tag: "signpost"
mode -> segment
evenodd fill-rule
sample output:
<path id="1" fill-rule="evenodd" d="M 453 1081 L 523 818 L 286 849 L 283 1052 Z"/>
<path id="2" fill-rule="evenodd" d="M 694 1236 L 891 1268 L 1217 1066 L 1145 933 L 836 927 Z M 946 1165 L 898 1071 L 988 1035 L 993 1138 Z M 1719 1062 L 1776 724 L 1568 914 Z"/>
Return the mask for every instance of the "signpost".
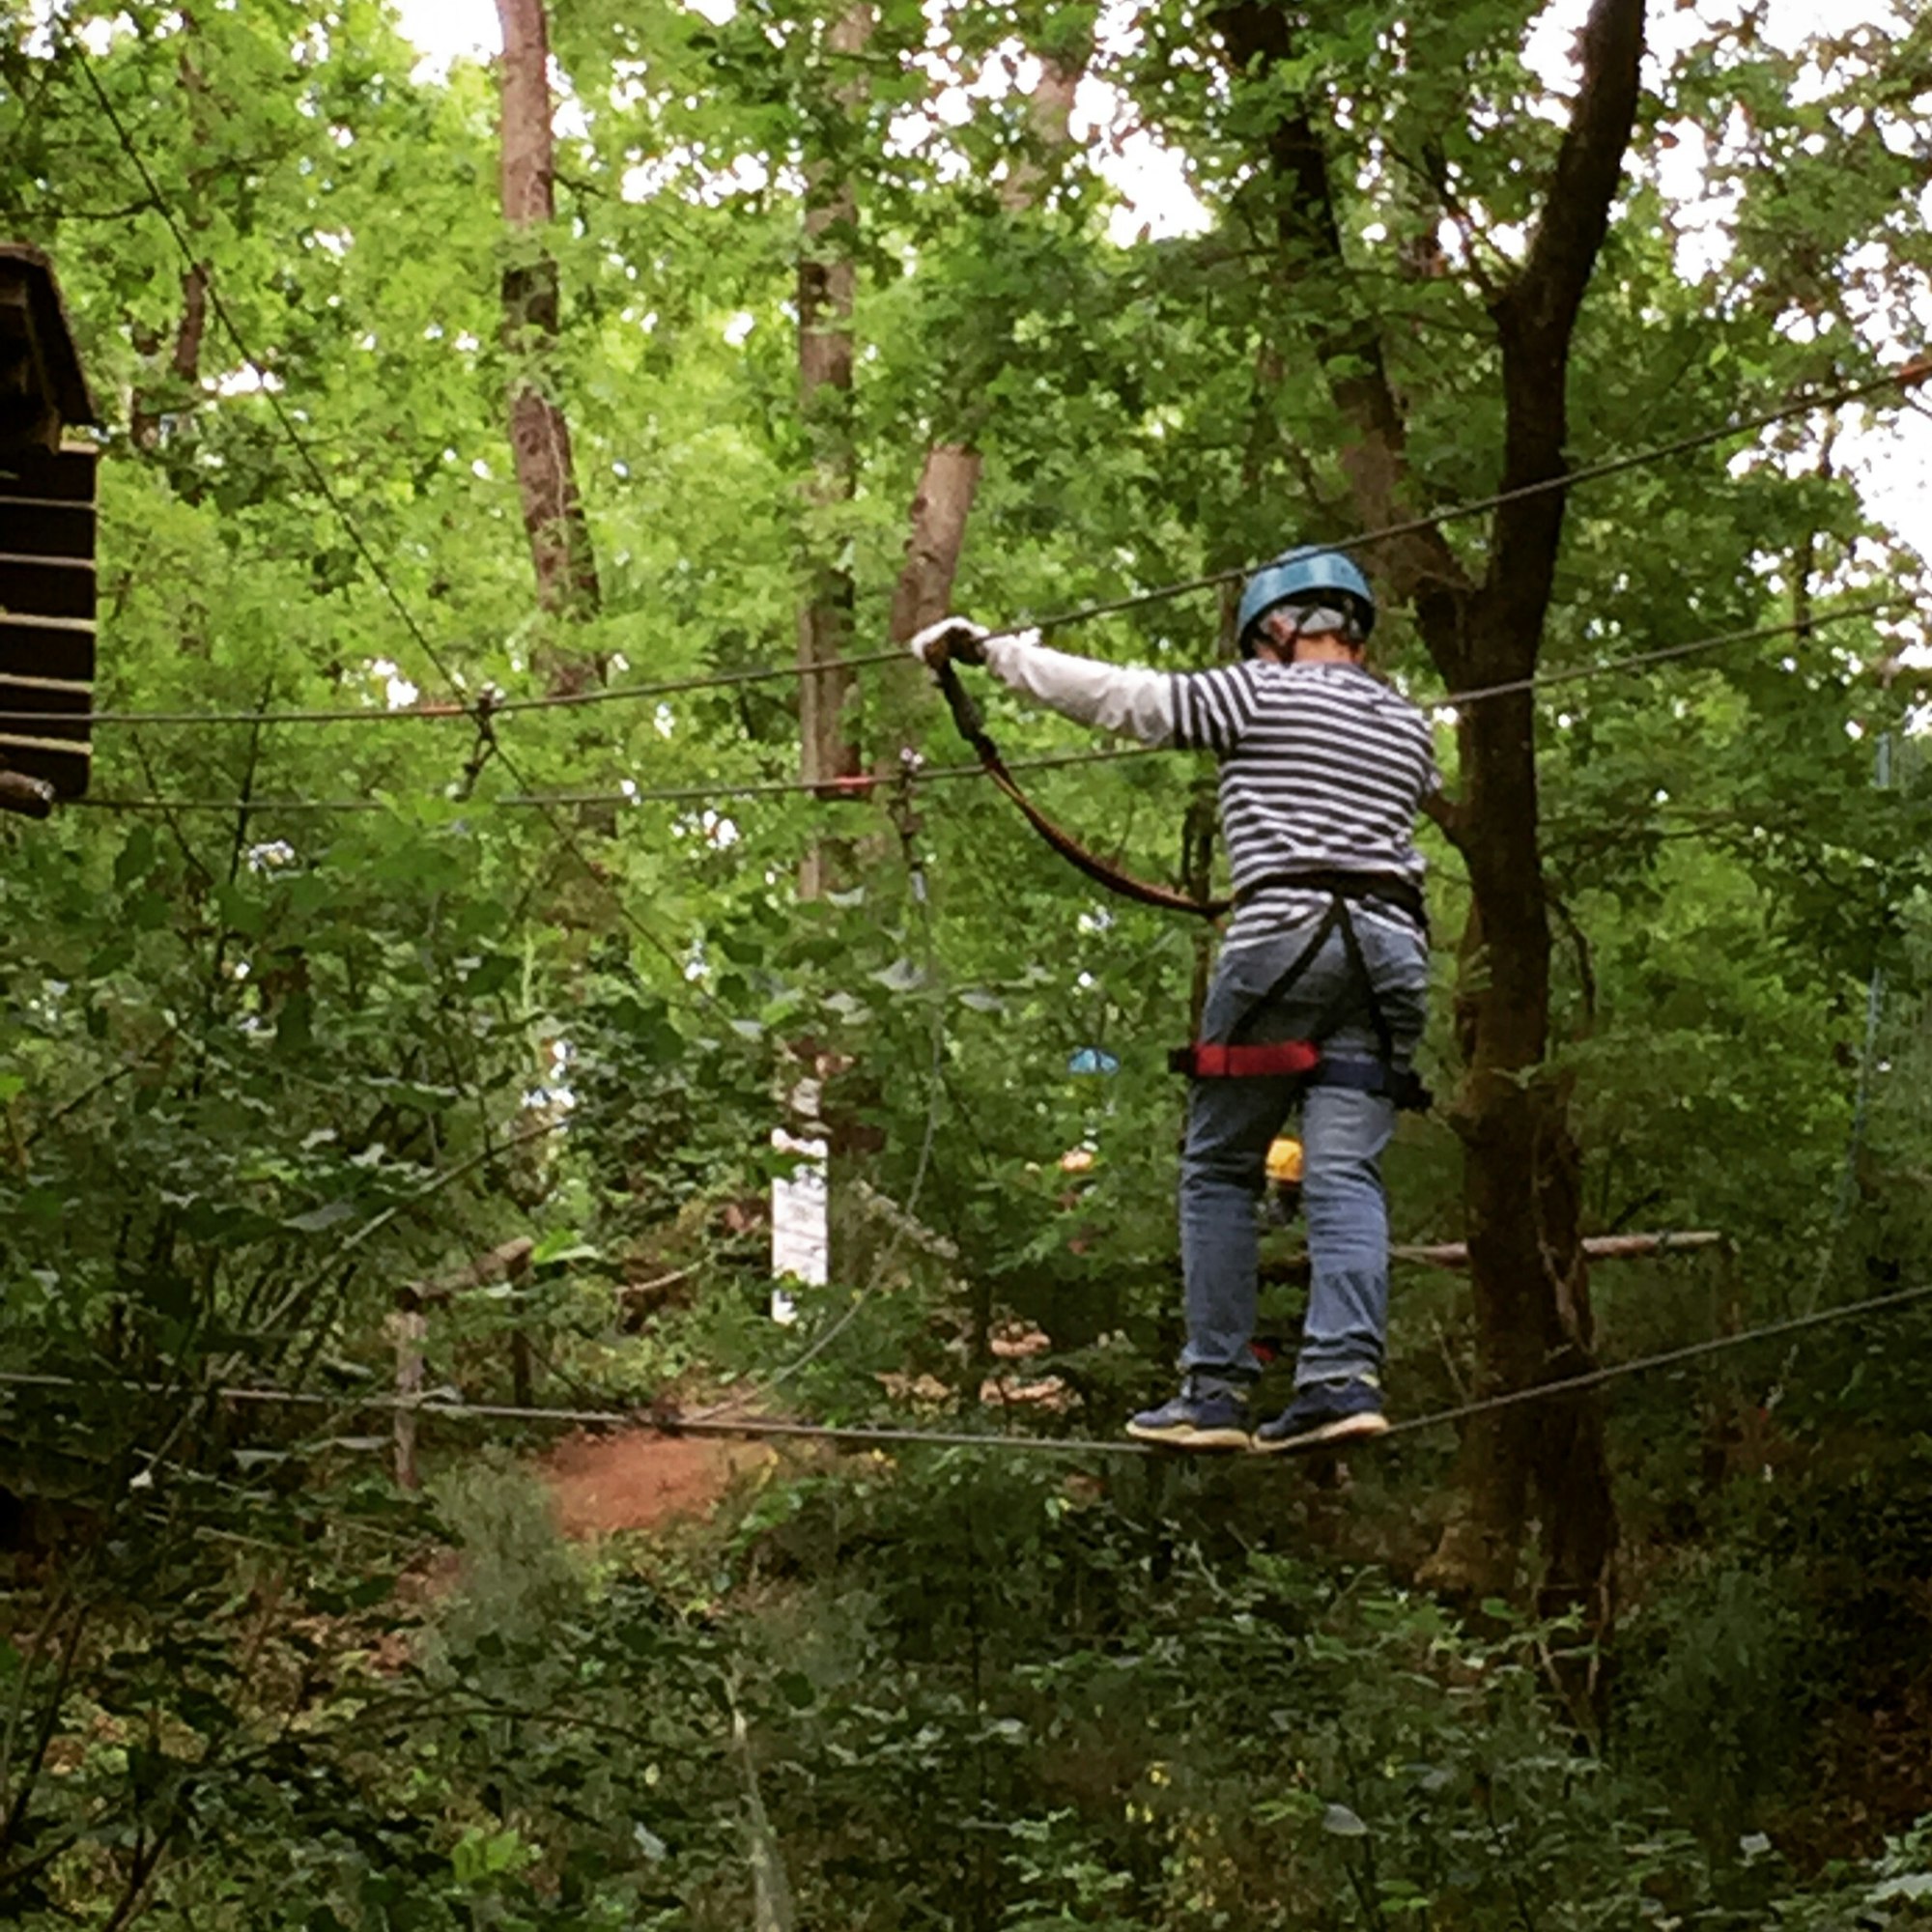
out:
<path id="1" fill-rule="evenodd" d="M 817 1080 L 804 1080 L 793 1091 L 789 1100 L 795 1120 L 808 1130 L 798 1134 L 781 1127 L 772 1129 L 771 1142 L 777 1151 L 797 1157 L 790 1176 L 775 1176 L 772 1183 L 771 1318 L 785 1325 L 797 1321 L 795 1287 L 826 1287 L 830 1278 L 828 1140 L 817 1128 L 821 1091 Z"/>

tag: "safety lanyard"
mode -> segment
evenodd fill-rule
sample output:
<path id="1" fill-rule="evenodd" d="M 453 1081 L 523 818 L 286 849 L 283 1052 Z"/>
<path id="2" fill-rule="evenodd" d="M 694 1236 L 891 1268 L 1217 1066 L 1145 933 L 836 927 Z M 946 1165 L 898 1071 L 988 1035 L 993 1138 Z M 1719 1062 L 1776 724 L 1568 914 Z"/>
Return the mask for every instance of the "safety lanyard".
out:
<path id="1" fill-rule="evenodd" d="M 1124 871 L 1093 851 L 1040 810 L 1014 779 L 985 728 L 977 702 L 963 687 L 950 660 L 937 667 L 937 679 L 957 728 L 978 756 L 986 773 L 1054 850 L 1101 887 L 1120 895 L 1163 910 L 1186 913 L 1214 922 L 1234 906 L 1233 898 L 1221 897 L 1204 900 Z"/>

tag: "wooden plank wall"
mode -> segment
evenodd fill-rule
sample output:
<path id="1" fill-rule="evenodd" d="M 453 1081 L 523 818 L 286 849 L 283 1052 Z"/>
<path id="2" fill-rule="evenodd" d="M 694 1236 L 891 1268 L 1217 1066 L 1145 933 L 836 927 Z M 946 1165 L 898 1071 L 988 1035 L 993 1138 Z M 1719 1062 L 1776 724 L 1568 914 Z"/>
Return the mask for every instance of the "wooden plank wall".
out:
<path id="1" fill-rule="evenodd" d="M 84 796 L 90 776 L 96 644 L 96 451 L 71 447 L 51 456 L 33 453 L 0 459 L 0 764 L 50 783 L 60 799 Z"/>

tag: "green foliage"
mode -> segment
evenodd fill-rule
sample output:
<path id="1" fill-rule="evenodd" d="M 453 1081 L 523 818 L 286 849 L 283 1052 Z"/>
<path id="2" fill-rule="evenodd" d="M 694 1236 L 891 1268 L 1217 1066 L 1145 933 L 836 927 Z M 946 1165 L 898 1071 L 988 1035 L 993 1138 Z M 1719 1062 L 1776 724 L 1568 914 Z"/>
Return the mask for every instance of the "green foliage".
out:
<path id="1" fill-rule="evenodd" d="M 0 826 L 0 1913 L 40 1927 L 742 1927 L 754 1913 L 747 1821 L 785 1864 L 801 1925 L 1031 1927 L 1908 1925 L 1927 1894 L 1922 1779 L 1834 1810 L 1846 1711 L 1915 1721 L 1927 1650 L 1921 1322 L 1862 1331 L 1615 1397 L 1631 1596 L 1601 1756 L 1580 1746 L 1545 1657 L 1572 1634 L 1449 1610 L 1406 1582 L 1438 1520 L 1447 1458 L 1420 1445 L 1357 1479 L 1351 1527 L 1300 1477 L 1150 1469 L 1108 1478 L 951 1456 L 781 1479 L 714 1540 L 582 1558 L 476 1423 L 420 1417 L 431 1505 L 385 1479 L 397 1294 L 527 1233 L 531 1271 L 430 1304 L 425 1385 L 599 1406 L 762 1381 L 821 1418 L 888 1413 L 881 1374 L 927 1378 L 949 1421 L 972 1415 L 998 1321 L 1043 1328 L 1068 1431 L 1107 1433 L 1172 1353 L 1174 1094 L 1159 1049 L 1185 1030 L 1195 936 L 1090 897 L 997 800 L 950 781 L 917 789 L 915 820 L 751 787 L 794 776 L 792 693 L 756 682 L 497 720 L 497 754 L 464 721 L 99 728 L 96 808 Z M 375 0 L 76 13 L 70 35 L 0 1 L 0 229 L 52 249 L 103 415 L 100 700 L 117 712 L 335 708 L 455 695 L 390 594 L 470 692 L 542 696 L 559 661 L 596 660 L 614 686 L 784 664 L 804 571 L 835 553 L 854 575 L 856 649 L 882 637 L 922 451 L 950 437 L 985 459 L 954 601 L 991 618 L 1123 595 L 1346 529 L 1348 430 L 1317 357 L 1366 322 L 1408 412 L 1408 500 L 1439 507 L 1493 488 L 1502 427 L 1492 310 L 1559 144 L 1520 2 L 1308 10 L 1290 59 L 1230 75 L 1208 9 L 1153 5 L 1092 53 L 1109 130 L 1067 153 L 1043 140 L 1007 63 L 1086 46 L 1094 8 L 888 4 L 860 61 L 829 53 L 830 6 L 558 3 L 560 337 L 540 372 L 570 419 L 604 607 L 567 635 L 538 613 L 504 422 L 500 278 L 537 244 L 501 229 L 491 75 L 426 71 Z M 1672 1259 L 1592 1284 L 1605 1353 L 1662 1348 L 1926 1271 L 1926 786 L 1908 757 L 1881 790 L 1872 752 L 1919 728 L 1908 629 L 1869 617 L 1538 697 L 1560 1076 L 1574 1083 L 1589 1229 L 1718 1226 L 1737 1240 L 1731 1273 Z M 1897 356 L 1923 287 L 1923 21 L 1881 42 L 1848 25 L 1807 56 L 1682 9 L 1648 70 L 1637 151 L 1573 354 L 1568 443 L 1579 463 L 1747 414 Z M 1923 560 L 1862 503 L 1833 428 L 1811 423 L 1574 491 L 1543 660 L 1553 670 L 1923 586 Z M 798 218 L 810 163 L 847 170 L 860 192 L 856 492 L 809 508 L 794 365 Z M 806 1060 L 820 1065 L 872 1207 L 840 1224 L 836 1280 L 787 1331 L 762 1319 L 769 1133 Z M 1139 760 L 1039 775 L 1047 807 L 1148 869 L 1173 875 L 1197 774 Z M 1285 104 L 1324 132 L 1348 274 L 1310 278 L 1255 152 Z M 1117 244 L 1105 142 L 1141 128 L 1167 142 L 1202 203 L 1203 233 Z M 1469 1362 L 1462 1298 L 1433 1280 L 1398 1297 L 1393 1379 L 1406 1405 L 1454 1401 Z M 1179 670 L 1213 657 L 1207 601 L 1148 604 L 1079 635 L 1081 647 Z M 1411 1123 L 1390 1160 L 1400 1235 L 1459 1234 L 1455 1135 Z M 867 677 L 852 721 L 868 755 L 958 758 L 950 725 Z M 193 307 L 178 250 L 81 73 L 89 59 L 248 349 Z M 1486 971 L 1475 934 L 1440 950 L 1433 1065 L 1454 1071 L 1453 990 Z M 1065 750 L 1064 727 L 993 694 L 991 724 L 1010 753 Z M 829 827 L 849 891 L 800 904 L 791 881 Z M 1674 162 L 1710 129 L 1717 248 Z M 1407 614 L 1390 611 L 1385 668 L 1433 694 Z M 1462 862 L 1435 843 L 1437 927 L 1462 926 Z M 926 52 L 980 82 L 964 120 L 929 85 Z M 596 795 L 551 817 L 509 802 L 523 786 Z M 293 1409 L 215 1394 L 256 1381 L 300 1388 Z M 1022 213 L 998 192 L 1015 164 L 1044 170 Z M 1065 1070 L 1086 1046 L 1119 1055 L 1111 1080 Z"/>
<path id="2" fill-rule="evenodd" d="M 1821 1692 L 1815 1659 L 1822 1634 L 1809 1627 L 1787 1577 L 1726 1568 L 1671 1596 L 1646 1623 L 1645 1636 L 1657 1654 L 1632 1719 L 1634 1746 L 1679 1793 L 1705 1842 L 1721 1855 L 1759 1822 L 1768 1801 L 1786 1795 Z"/>

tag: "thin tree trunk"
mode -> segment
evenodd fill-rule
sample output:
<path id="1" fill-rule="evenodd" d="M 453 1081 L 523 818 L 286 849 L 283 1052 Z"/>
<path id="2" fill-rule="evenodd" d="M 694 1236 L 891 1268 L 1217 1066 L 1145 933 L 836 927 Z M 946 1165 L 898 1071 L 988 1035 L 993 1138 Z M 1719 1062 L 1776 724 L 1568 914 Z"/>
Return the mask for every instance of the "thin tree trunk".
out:
<path id="1" fill-rule="evenodd" d="M 980 387 L 955 378 L 952 433 L 929 443 L 910 505 L 904 560 L 895 586 L 888 621 L 889 639 L 898 644 L 950 612 L 954 582 L 984 466 L 974 436 L 983 412 Z M 1039 81 L 1028 103 L 1029 149 L 1016 158 L 999 193 L 1007 216 L 1019 217 L 1039 205 L 1057 173 L 1056 164 L 1068 144 L 1070 112 L 1087 52 L 1075 59 L 1044 58 Z M 909 656 L 877 674 L 870 725 L 874 777 L 889 782 L 902 770 L 902 759 L 932 701 L 930 680 Z M 886 793 L 893 825 L 909 855 L 921 831 L 921 816 L 909 791 Z M 990 1304 L 976 1294 L 969 1316 L 975 1345 L 966 1367 L 968 1387 L 977 1387 L 983 1366 Z M 1084 45 L 1091 51 L 1091 21 Z"/>
<path id="2" fill-rule="evenodd" d="M 811 454 L 804 490 L 804 591 L 798 617 L 801 777 L 825 797 L 837 798 L 863 771 L 853 705 L 856 695 L 851 671 L 816 669 L 849 655 L 855 585 L 845 553 L 840 514 L 857 494 L 857 456 L 852 409 L 858 208 L 856 184 L 848 166 L 837 155 L 819 155 L 807 167 L 807 199 L 797 281 L 799 400 Z M 858 0 L 829 28 L 825 47 L 835 59 L 863 53 L 874 25 L 869 0 Z M 835 885 L 838 868 L 836 841 L 820 840 L 807 857 L 799 882 L 803 897 L 816 897 Z M 855 117 L 866 96 L 863 79 L 853 76 L 833 88 L 837 126 Z"/>
<path id="3" fill-rule="evenodd" d="M 1028 100 L 1028 122 L 1033 150 L 1015 158 L 999 192 L 1000 205 L 1009 214 L 1021 214 L 1038 208 L 1057 174 L 1057 162 L 1070 144 L 1070 119 L 1077 90 L 1092 55 L 1094 22 L 1086 21 L 1083 43 L 1069 54 L 1043 53 L 1041 75 Z"/>
<path id="4" fill-rule="evenodd" d="M 982 469 L 980 451 L 964 443 L 940 441 L 927 450 L 910 508 L 905 556 L 889 609 L 889 640 L 899 644 L 947 614 Z M 874 775 L 889 781 L 898 769 L 902 752 L 930 701 L 929 679 L 909 655 L 901 666 L 884 666 L 876 683 Z"/>
<path id="5" fill-rule="evenodd" d="M 927 451 L 911 506 L 905 561 L 895 588 L 888 629 L 893 641 L 905 642 L 919 630 L 946 615 L 970 517 L 981 474 L 982 461 L 979 450 L 959 443 L 936 443 Z"/>
<path id="6" fill-rule="evenodd" d="M 554 216 L 554 161 L 547 20 L 543 0 L 497 0 L 503 43 L 500 73 L 501 197 L 514 253 L 502 278 L 505 344 L 513 363 L 508 401 L 509 437 L 541 609 L 562 618 L 586 618 L 599 609 L 600 591 L 589 529 L 577 485 L 568 421 L 548 389 L 560 319 L 558 273 L 543 235 Z M 598 668 L 587 658 L 552 651 L 545 682 L 558 696 L 582 691 L 597 680 Z"/>
<path id="7" fill-rule="evenodd" d="M 401 1297 L 390 1318 L 395 1353 L 395 1406 L 393 1419 L 394 1474 L 399 1487 L 412 1492 L 421 1489 L 418 1456 L 418 1414 L 413 1405 L 422 1390 L 428 1321 L 412 1295 Z"/>
<path id="8" fill-rule="evenodd" d="M 134 445 L 146 453 L 158 448 L 162 417 L 172 408 L 186 408 L 198 390 L 202 349 L 208 321 L 209 270 L 205 263 L 195 259 L 182 274 L 183 310 L 168 366 L 168 379 L 156 392 L 136 387 L 131 398 L 129 431 Z M 190 107 L 190 123 L 198 142 L 207 139 L 208 91 L 206 79 L 185 50 L 178 60 L 178 75 Z M 158 331 L 136 330 L 135 345 L 144 355 L 157 355 L 161 339 Z M 198 237 L 209 225 L 198 194 L 193 197 L 187 214 L 188 225 Z M 189 34 L 197 28 L 192 14 L 183 14 Z"/>
<path id="9" fill-rule="evenodd" d="M 976 399 L 961 399 L 957 412 L 960 434 L 928 446 L 911 504 L 905 560 L 895 586 L 888 624 L 891 641 L 902 642 L 951 611 L 952 588 L 982 471 L 982 459 L 973 437 L 981 411 Z M 1016 157 L 998 192 L 1005 214 L 1019 217 L 1038 208 L 1058 175 L 1058 164 L 1070 145 L 1070 119 L 1075 96 L 1092 49 L 1091 20 L 1081 45 L 1071 53 L 1043 55 L 1040 77 L 1028 100 L 1029 150 Z M 875 773 L 890 777 L 917 717 L 930 701 L 925 678 L 911 663 L 880 679 L 880 724 Z"/>
<path id="10" fill-rule="evenodd" d="M 172 398 L 178 408 L 188 399 L 200 382 L 200 359 L 208 317 L 208 271 L 205 264 L 196 262 L 182 273 L 183 310 L 168 366 L 171 384 L 159 393 L 136 387 L 131 400 L 129 429 L 131 441 L 144 452 L 153 452 L 159 445 L 161 421 Z M 159 349 L 158 337 L 144 333 L 135 340 L 142 353 L 152 355 Z"/>

